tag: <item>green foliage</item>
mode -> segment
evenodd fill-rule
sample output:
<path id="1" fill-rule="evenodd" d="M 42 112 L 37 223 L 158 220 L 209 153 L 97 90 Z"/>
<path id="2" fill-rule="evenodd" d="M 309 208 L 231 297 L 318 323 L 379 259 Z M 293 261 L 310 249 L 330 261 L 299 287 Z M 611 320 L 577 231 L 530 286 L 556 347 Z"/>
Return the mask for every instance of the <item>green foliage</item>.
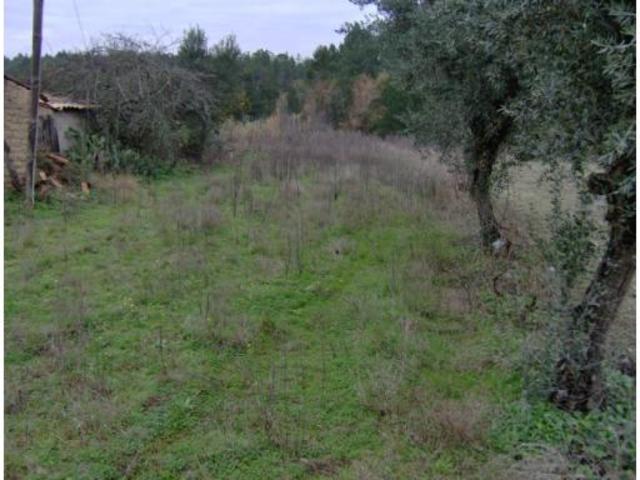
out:
<path id="1" fill-rule="evenodd" d="M 30 69 L 31 65 L 30 56 L 22 54 L 18 54 L 12 58 L 4 57 L 4 69 L 5 73 L 19 80 L 27 80 L 30 75 Z"/>
<path id="2" fill-rule="evenodd" d="M 512 106 L 513 112 L 522 128 L 517 140 L 517 152 L 523 159 L 532 158 L 553 162 L 561 160 L 571 163 L 575 171 L 584 173 L 595 156 L 604 171 L 626 156 L 635 158 L 635 2 L 625 1 L 586 2 L 571 1 L 560 4 L 545 1 L 531 4 L 526 2 L 497 2 L 505 5 L 504 14 L 500 19 L 507 36 L 523 66 L 524 80 L 530 93 Z M 630 163 L 623 175 L 616 175 L 614 190 L 623 189 L 628 197 L 629 215 L 635 215 L 635 161 Z"/>
<path id="3" fill-rule="evenodd" d="M 610 376 L 612 385 L 616 384 L 620 394 L 619 400 L 604 410 L 599 410 L 586 414 L 564 412 L 542 402 L 514 404 L 507 409 L 502 420 L 492 433 L 492 441 L 495 447 L 519 456 L 530 454 L 526 447 L 538 444 L 550 445 L 559 449 L 573 463 L 575 473 L 583 475 L 588 479 L 605 478 L 633 479 L 635 475 L 635 411 L 633 403 L 629 399 L 633 398 L 633 383 L 629 377 L 614 374 Z"/>
<path id="4" fill-rule="evenodd" d="M 72 142 L 72 146 L 66 153 L 72 162 L 76 165 L 80 167 L 81 176 L 88 179 L 88 174 L 94 170 L 101 157 L 107 149 L 107 143 L 105 138 L 99 135 L 86 132 L 82 130 L 76 130 L 69 127 L 66 134 Z"/>
<path id="5" fill-rule="evenodd" d="M 328 82 L 331 86 L 323 114 L 333 127 L 343 127 L 353 107 L 353 91 L 356 80 L 364 74 L 375 79 L 382 71 L 380 38 L 375 31 L 362 23 L 346 23 L 339 32 L 344 35 L 344 41 L 337 47 L 332 44 L 328 46 L 321 46 L 317 48 L 306 66 L 308 80 L 311 84 L 321 81 Z M 371 105 L 371 111 L 376 110 L 380 105 Z M 369 127 L 364 131 L 371 131 Z"/>
<path id="6" fill-rule="evenodd" d="M 160 47 L 123 36 L 110 36 L 90 50 L 73 55 L 70 59 L 75 64 L 66 68 L 56 69 L 53 76 L 59 83 L 61 90 L 66 86 L 70 89 L 64 93 L 100 106 L 93 111 L 91 127 L 100 135 L 106 138 L 109 144 L 119 145 L 122 149 L 136 151 L 142 165 L 134 170 L 148 173 L 171 170 L 184 156 L 199 158 L 204 150 L 207 135 L 220 119 L 215 96 L 207 92 L 203 74 L 182 67 Z M 184 135 L 184 127 L 189 130 L 188 135 Z"/>
<path id="7" fill-rule="evenodd" d="M 344 122 L 347 117 L 352 98 L 352 83 L 347 80 L 335 82 L 327 107 L 328 120 L 332 126 L 339 127 Z"/>
<path id="8" fill-rule="evenodd" d="M 556 211 L 551 225 L 552 238 L 543 248 L 548 262 L 555 269 L 562 279 L 562 290 L 565 298 L 586 272 L 595 252 L 594 234 L 596 230 L 596 226 L 591 217 L 590 213 L 583 211 L 574 214 Z"/>
<path id="9" fill-rule="evenodd" d="M 96 46 L 84 52 L 61 52 L 43 57 L 43 87 L 45 91 L 68 96 L 102 105 L 96 116 L 99 133 L 148 157 L 157 157 L 164 169 L 171 168 L 182 156 L 199 160 L 216 125 L 226 119 L 256 119 L 271 115 L 281 94 L 288 93 L 295 112 L 302 109 L 302 90 L 294 85 L 305 77 L 305 65 L 288 54 L 276 54 L 263 50 L 250 53 L 242 52 L 234 36 L 228 36 L 209 47 L 206 32 L 197 25 L 184 32 L 176 55 L 162 47 L 120 35 L 107 36 Z M 29 82 L 30 56 L 19 55 L 12 59 L 5 58 L 6 72 L 21 80 Z M 140 90 L 137 85 L 147 87 Z"/>
<path id="10" fill-rule="evenodd" d="M 419 140 L 441 146 L 464 144 L 467 152 L 467 166 L 472 179 L 471 192 L 482 213 L 491 209 L 489 193 L 496 153 L 508 140 L 517 161 L 538 160 L 549 164 L 552 180 L 563 183 L 561 162 L 570 164 L 576 177 L 583 178 L 597 160 L 602 172 L 591 175 L 587 184 L 591 194 L 606 197 L 610 227 L 609 245 L 576 314 L 582 320 L 565 319 L 575 325 L 567 341 L 573 345 L 566 352 L 579 373 L 562 377 L 570 397 L 597 402 L 601 357 L 605 336 L 621 302 L 624 291 L 634 273 L 625 265 L 635 265 L 631 250 L 635 242 L 635 82 L 635 1 L 569 1 L 449 0 L 433 2 L 414 0 L 358 0 L 354 3 L 376 5 L 382 15 L 377 25 L 387 46 L 388 69 L 401 80 L 407 90 L 421 100 L 408 117 L 408 124 Z M 572 216 L 557 210 L 552 243 L 546 254 L 564 282 L 560 287 L 561 302 L 565 308 L 570 288 L 578 283 L 593 250 L 592 227 L 582 212 Z M 482 227 L 496 223 L 491 213 L 480 220 Z M 482 231 L 485 245 L 499 232 Z M 607 282 L 612 275 L 620 276 L 620 288 Z M 579 405 L 565 408 L 590 408 L 588 401 Z M 612 264 L 620 269 L 612 274 Z"/>
<path id="11" fill-rule="evenodd" d="M 373 30 L 362 23 L 356 22 L 345 24 L 338 32 L 344 34 L 344 38 L 337 51 L 337 77 L 350 78 L 354 78 L 362 74 L 364 74 L 374 77 L 381 71 L 381 54 L 380 39 Z"/>
<path id="12" fill-rule="evenodd" d="M 198 69 L 203 67 L 202 63 L 206 58 L 209 52 L 208 53 L 207 37 L 205 32 L 200 27 L 196 26 L 185 31 L 183 38 L 178 50 L 178 58 L 186 67 Z"/>
<path id="13" fill-rule="evenodd" d="M 140 42 L 122 38 L 121 45 L 114 49 L 147 50 L 158 60 L 176 65 L 195 75 L 212 102 L 209 120 L 212 125 L 229 118 L 242 120 L 264 118 L 274 113 L 278 98 L 283 94 L 288 94 L 291 114 L 301 112 L 308 85 L 319 80 L 335 82 L 337 86 L 330 101 L 332 122 L 337 125 L 345 119 L 350 108 L 352 84 L 359 75 L 365 74 L 375 77 L 381 72 L 380 45 L 376 33 L 362 23 L 344 24 L 340 31 L 345 35 L 343 43 L 337 47 L 333 45 L 319 47 L 311 59 L 302 61 L 287 54 L 277 54 L 264 50 L 243 53 L 234 36 L 226 36 L 210 47 L 206 32 L 197 25 L 185 30 L 176 55 Z M 84 82 L 78 82 L 76 76 L 67 74 L 69 70 L 90 69 L 97 63 L 117 63 L 119 60 L 112 50 L 109 59 L 93 59 L 93 52 L 71 53 L 63 52 L 43 58 L 43 84 L 45 89 L 56 93 L 69 94 L 81 98 L 97 99 L 92 88 Z M 29 56 L 17 56 L 13 59 L 5 59 L 7 72 L 25 81 L 29 80 Z M 187 119 L 180 119 L 182 129 L 185 123 L 190 124 L 191 133 L 180 132 L 180 138 L 201 139 L 202 124 L 193 125 L 192 115 L 186 111 Z M 184 154 L 191 157 L 196 156 L 199 150 L 189 143 Z M 115 44 L 117 39 L 111 38 L 110 43 Z"/>
<path id="14" fill-rule="evenodd" d="M 390 134 L 396 134 L 403 133 L 407 130 L 406 116 L 417 99 L 399 86 L 389 77 L 383 81 L 381 88 L 380 97 L 374 102 L 373 109 L 379 107 L 383 112 L 382 116 L 374 121 L 370 128 L 371 133 L 384 136 Z"/>
<path id="15" fill-rule="evenodd" d="M 298 90 L 295 84 L 302 76 L 301 66 L 291 57 L 285 54 L 275 55 L 265 50 L 258 50 L 250 54 L 246 54 L 243 58 L 243 64 L 242 81 L 250 106 L 247 112 L 249 118 L 261 118 L 272 114 L 275 110 L 277 101 L 281 94 L 285 93 L 290 97 L 289 101 L 296 111 L 300 111 L 301 107 Z"/>
<path id="16" fill-rule="evenodd" d="M 288 94 L 296 112 L 301 110 L 301 104 L 295 96 L 298 92 L 294 85 L 296 81 L 302 79 L 304 75 L 303 66 L 295 59 L 287 54 L 274 54 L 265 50 L 258 50 L 252 53 L 243 53 L 233 35 L 225 37 L 209 49 L 204 31 L 197 26 L 185 32 L 178 55 L 186 65 L 203 73 L 207 79 L 208 88 L 218 96 L 223 118 L 254 119 L 266 117 L 274 112 L 278 98 L 284 93 Z"/>
<path id="17" fill-rule="evenodd" d="M 286 92 L 287 102 L 287 107 L 288 113 L 293 114 L 298 114 L 302 111 L 303 103 L 303 98 L 304 94 L 301 90 L 301 88 L 298 84 L 290 87 Z"/>
<path id="18" fill-rule="evenodd" d="M 338 71 L 339 55 L 338 49 L 332 44 L 328 46 L 320 46 L 315 50 L 307 68 L 309 77 L 311 79 L 318 79 L 327 80 L 335 77 Z"/>
<path id="19" fill-rule="evenodd" d="M 408 129 L 424 143 L 436 143 L 442 147 L 468 145 L 476 123 L 490 123 L 509 98 L 508 92 L 517 73 L 517 64 L 509 51 L 509 45 L 496 41 L 498 27 L 495 23 L 496 8 L 490 8 L 492 2 L 480 1 L 451 1 L 424 3 L 411 0 L 382 0 L 356 3 L 374 3 L 384 16 L 374 27 L 380 32 L 383 44 L 383 55 L 387 69 L 404 92 L 421 101 L 408 104 L 406 119 Z"/>
<path id="20" fill-rule="evenodd" d="M 68 134 L 73 141 L 72 147 L 68 150 L 67 154 L 73 163 L 79 167 L 78 178 L 86 180 L 92 171 L 120 173 L 129 173 L 152 177 L 167 173 L 168 169 L 163 169 L 161 164 L 149 157 L 145 156 L 130 148 L 123 147 L 116 143 L 109 143 L 105 137 L 83 131 L 69 129 Z"/>

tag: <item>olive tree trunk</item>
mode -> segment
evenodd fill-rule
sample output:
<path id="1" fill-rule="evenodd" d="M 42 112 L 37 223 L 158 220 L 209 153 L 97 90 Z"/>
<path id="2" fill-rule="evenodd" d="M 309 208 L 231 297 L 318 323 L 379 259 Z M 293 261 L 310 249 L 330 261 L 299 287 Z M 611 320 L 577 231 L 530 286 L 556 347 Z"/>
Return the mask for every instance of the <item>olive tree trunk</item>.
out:
<path id="1" fill-rule="evenodd" d="M 498 222 L 495 216 L 491 195 L 493 171 L 497 161 L 499 152 L 512 129 L 512 119 L 496 109 L 493 121 L 487 121 L 482 115 L 476 118 L 471 122 L 472 142 L 467 157 L 467 167 L 470 178 L 470 194 L 476 206 L 480 225 L 482 244 L 485 249 L 490 249 L 496 240 L 502 238 Z"/>
<path id="2" fill-rule="evenodd" d="M 476 205 L 479 220 L 482 243 L 485 249 L 490 249 L 496 240 L 501 238 L 500 228 L 495 216 L 491 197 L 492 175 L 501 148 L 506 142 L 513 128 L 513 119 L 502 110 L 517 94 L 520 88 L 519 82 L 513 71 L 504 71 L 505 87 L 501 94 L 491 102 L 486 111 L 482 112 L 472 117 L 469 125 L 472 136 L 470 144 L 467 150 L 467 168 L 470 178 L 470 194 Z"/>
<path id="3" fill-rule="evenodd" d="M 606 195 L 608 205 L 607 220 L 610 228 L 607 248 L 580 304 L 573 310 L 563 356 L 556 366 L 556 388 L 551 399 L 562 409 L 586 411 L 603 406 L 606 400 L 603 373 L 604 348 L 607 334 L 624 298 L 635 271 L 636 227 L 635 202 L 635 191 L 625 192 L 621 187 L 623 179 L 633 173 L 635 153 L 620 158 L 605 174 L 593 174 L 589 180 L 590 191 L 595 194 Z"/>
<path id="4" fill-rule="evenodd" d="M 491 196 L 491 178 L 494 166 L 497 159 L 497 150 L 481 142 L 476 142 L 474 145 L 470 160 L 469 168 L 470 182 L 470 193 L 476 207 L 480 225 L 480 230 L 483 247 L 488 249 L 497 240 L 501 238 L 501 234 L 499 229 L 499 225 L 495 216 Z"/>

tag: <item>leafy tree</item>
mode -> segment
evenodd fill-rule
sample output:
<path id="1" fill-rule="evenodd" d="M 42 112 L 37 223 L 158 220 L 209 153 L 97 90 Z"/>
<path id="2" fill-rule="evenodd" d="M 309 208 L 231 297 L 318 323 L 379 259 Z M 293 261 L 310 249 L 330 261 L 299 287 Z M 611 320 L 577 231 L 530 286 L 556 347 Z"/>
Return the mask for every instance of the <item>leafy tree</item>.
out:
<path id="1" fill-rule="evenodd" d="M 608 205 L 609 241 L 599 266 L 580 304 L 571 311 L 564 353 L 558 363 L 554 401 L 563 408 L 587 410 L 603 404 L 605 395 L 602 365 L 605 338 L 635 271 L 635 2 L 606 0 L 529 1 L 487 0 L 442 0 L 437 2 L 416 0 L 355 0 L 360 4 L 375 3 L 383 17 L 378 27 L 382 33 L 390 69 L 410 93 L 421 100 L 408 115 L 408 125 L 423 142 L 434 141 L 442 145 L 463 142 L 485 246 L 500 234 L 490 204 L 491 176 L 499 150 L 509 141 L 517 160 L 537 159 L 548 162 L 552 173 L 557 162 L 569 162 L 578 176 L 588 171 L 596 159 L 601 171 L 588 177 L 587 188 L 591 195 L 605 197 Z M 580 222 L 572 226 L 569 218 L 562 229 L 567 233 L 585 229 Z"/>
<path id="2" fill-rule="evenodd" d="M 360 22 L 346 23 L 338 32 L 345 35 L 344 39 L 338 49 L 338 76 L 353 78 L 363 74 L 373 77 L 377 76 L 381 69 L 381 64 L 379 38 L 372 29 Z"/>
<path id="3" fill-rule="evenodd" d="M 381 71 L 379 39 L 375 32 L 361 23 L 346 23 L 338 32 L 345 35 L 343 42 L 337 47 L 333 45 L 317 47 L 312 58 L 306 65 L 307 77 L 311 83 L 325 82 L 330 85 L 330 93 L 321 112 L 334 127 L 344 127 L 349 125 L 349 119 L 354 102 L 353 91 L 355 82 L 364 75 L 372 78 L 377 76 Z"/>
<path id="4" fill-rule="evenodd" d="M 294 114 L 298 114 L 302 111 L 303 103 L 303 98 L 302 87 L 298 84 L 293 84 L 288 88 L 286 92 L 287 102 L 287 109 L 289 113 Z"/>
<path id="5" fill-rule="evenodd" d="M 338 70 L 338 50 L 332 43 L 331 45 L 318 47 L 314 52 L 311 60 L 308 65 L 308 75 L 309 79 L 314 80 L 318 79 L 325 80 L 335 78 Z"/>
<path id="6" fill-rule="evenodd" d="M 247 102 L 246 95 L 242 87 L 242 52 L 234 35 L 229 35 L 214 45 L 210 52 L 211 60 L 210 58 L 211 70 L 216 80 L 216 88 L 218 92 L 221 104 L 222 113 L 224 117 L 242 118 L 247 113 L 249 106 Z"/>
<path id="7" fill-rule="evenodd" d="M 571 410 L 587 410 L 604 404 L 605 391 L 602 365 L 606 336 L 635 273 L 636 216 L 635 175 L 636 142 L 635 137 L 635 2 L 568 0 L 560 3 L 549 0 L 534 2 L 499 2 L 504 9 L 501 21 L 525 68 L 526 87 L 531 93 L 512 106 L 521 129 L 517 141 L 519 157 L 551 159 L 551 166 L 560 161 L 569 162 L 579 175 L 599 166 L 600 172 L 589 175 L 586 184 L 588 194 L 605 197 L 608 207 L 606 218 L 609 225 L 608 244 L 581 302 L 571 311 L 564 351 L 557 365 L 556 387 L 552 398 L 559 406 Z"/>
<path id="8" fill-rule="evenodd" d="M 244 57 L 243 80 L 247 93 L 250 104 L 249 115 L 254 118 L 262 117 L 271 114 L 274 110 L 277 99 L 281 91 L 281 87 L 278 81 L 279 72 L 273 54 L 265 50 L 259 50 L 251 54 Z"/>
<path id="9" fill-rule="evenodd" d="M 412 97 L 412 95 L 397 85 L 391 77 L 388 76 L 382 79 L 379 99 L 374 102 L 373 108 L 379 107 L 383 114 L 371 125 L 370 132 L 380 135 L 396 134 L 406 131 L 407 127 L 405 119 L 406 114 L 418 103 L 419 99 Z"/>
<path id="10" fill-rule="evenodd" d="M 190 28 L 185 32 L 178 51 L 178 57 L 183 66 L 192 68 L 201 69 L 203 68 L 209 54 L 208 49 L 208 42 L 206 34 L 198 25 L 194 27 Z"/>
<path id="11" fill-rule="evenodd" d="M 472 183 L 472 194 L 478 206 L 485 245 L 499 234 L 490 206 L 489 189 L 497 152 L 510 139 L 519 160 L 537 159 L 549 162 L 569 161 L 577 174 L 585 173 L 596 157 L 602 171 L 588 177 L 587 188 L 592 195 L 604 195 L 608 203 L 609 243 L 582 301 L 572 312 L 563 356 L 558 363 L 554 401 L 563 408 L 586 410 L 602 404 L 605 397 L 602 364 L 605 338 L 635 271 L 635 4 L 630 2 L 568 0 L 564 2 L 488 0 L 458 1 L 379 0 L 375 2 L 385 17 L 380 26 L 393 59 L 392 68 L 410 91 L 421 99 L 419 107 L 413 110 L 408 123 L 424 141 L 433 140 L 441 144 L 463 142 Z"/>
<path id="12" fill-rule="evenodd" d="M 5 73 L 12 76 L 17 79 L 24 81 L 28 81 L 30 76 L 31 57 L 23 54 L 19 54 L 12 58 L 4 57 L 4 63 Z M 43 59 L 44 64 L 45 59 Z"/>
<path id="13" fill-rule="evenodd" d="M 385 56 L 390 71 L 396 75 L 400 84 L 410 97 L 419 98 L 420 102 L 413 103 L 407 117 L 407 127 L 422 143 L 436 143 L 443 147 L 464 145 L 465 165 L 470 179 L 471 195 L 475 202 L 479 219 L 483 246 L 489 247 L 502 236 L 494 214 L 491 196 L 492 176 L 500 151 L 507 143 L 513 132 L 513 117 L 505 108 L 520 94 L 519 66 L 506 43 L 494 43 L 491 30 L 495 22 L 496 11 L 485 1 L 450 0 L 435 2 L 416 0 L 354 0 L 360 4 L 375 4 L 382 15 L 382 20 L 376 25 L 384 39 Z"/>

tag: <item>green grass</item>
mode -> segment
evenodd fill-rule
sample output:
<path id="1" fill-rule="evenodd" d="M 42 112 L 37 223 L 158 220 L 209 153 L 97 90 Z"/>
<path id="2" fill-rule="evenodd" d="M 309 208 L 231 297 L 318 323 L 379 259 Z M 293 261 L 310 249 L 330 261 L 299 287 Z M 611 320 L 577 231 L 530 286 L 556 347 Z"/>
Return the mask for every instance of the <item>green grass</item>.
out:
<path id="1" fill-rule="evenodd" d="M 480 300 L 462 309 L 441 300 L 449 294 L 463 294 L 460 278 L 476 276 L 485 261 L 474 248 L 427 215 L 404 211 L 399 195 L 379 185 L 372 206 L 359 205 L 349 191 L 335 202 L 323 200 L 317 179 L 306 179 L 302 197 L 287 202 L 273 181 L 245 185 L 237 217 L 232 217 L 229 190 L 231 171 L 219 169 L 210 174 L 192 173 L 142 186 L 133 201 L 113 203 L 108 195 L 93 200 L 40 204 L 32 214 L 24 214 L 17 202 L 7 201 L 5 237 L 5 466 L 8 478 L 143 478 L 383 478 L 470 478 L 499 448 L 488 438 L 499 412 L 519 398 L 522 382 L 503 359 L 517 348 L 519 333 L 488 316 Z M 202 205 L 215 205 L 220 215 L 210 224 L 177 229 L 181 215 Z"/>

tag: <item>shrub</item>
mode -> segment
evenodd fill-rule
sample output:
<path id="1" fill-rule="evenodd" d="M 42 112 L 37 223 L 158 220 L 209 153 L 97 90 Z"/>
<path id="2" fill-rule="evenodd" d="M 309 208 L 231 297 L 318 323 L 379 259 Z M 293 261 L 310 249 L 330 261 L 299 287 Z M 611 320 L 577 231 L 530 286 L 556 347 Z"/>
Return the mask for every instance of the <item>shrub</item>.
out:
<path id="1" fill-rule="evenodd" d="M 108 143 L 105 137 L 98 134 L 71 129 L 66 133 L 73 139 L 73 146 L 66 152 L 77 168 L 77 171 L 82 179 L 87 179 L 92 171 L 120 173 L 128 173 L 149 176 L 157 175 L 167 171 L 151 157 L 144 155 L 133 149 L 124 147 L 117 142 Z"/>
<path id="2" fill-rule="evenodd" d="M 117 163 L 120 168 L 126 163 L 127 170 L 148 175 L 153 175 L 171 169 L 181 156 L 200 157 L 206 145 L 207 135 L 218 118 L 214 97 L 207 90 L 201 74 L 179 66 L 175 57 L 168 55 L 162 46 L 154 45 L 121 35 L 107 36 L 102 43 L 76 57 L 73 68 L 61 68 L 56 75 L 55 82 L 59 85 L 67 85 L 69 95 L 84 99 L 99 106 L 94 113 L 94 126 L 117 151 L 111 152 L 110 161 Z"/>
<path id="3" fill-rule="evenodd" d="M 487 404 L 478 399 L 470 400 L 457 400 L 447 399 L 435 401 L 431 404 L 422 406 L 410 413 L 406 427 L 407 434 L 414 443 L 427 446 L 430 450 L 466 447 L 477 447 L 483 445 L 486 439 L 490 422 L 489 408 Z"/>

